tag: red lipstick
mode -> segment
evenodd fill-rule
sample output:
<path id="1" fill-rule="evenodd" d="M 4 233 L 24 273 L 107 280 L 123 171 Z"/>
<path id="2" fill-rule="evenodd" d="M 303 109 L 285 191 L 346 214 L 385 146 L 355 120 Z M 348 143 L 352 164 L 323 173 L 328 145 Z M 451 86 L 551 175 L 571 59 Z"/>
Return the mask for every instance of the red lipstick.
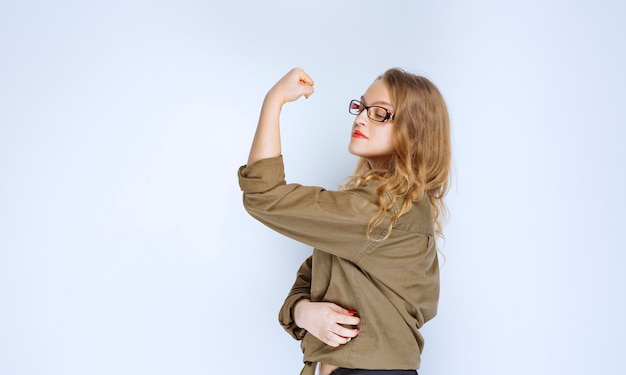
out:
<path id="1" fill-rule="evenodd" d="M 367 139 L 369 138 L 359 131 L 360 130 L 355 129 L 352 134 L 352 137 L 355 138 L 360 138 Z"/>

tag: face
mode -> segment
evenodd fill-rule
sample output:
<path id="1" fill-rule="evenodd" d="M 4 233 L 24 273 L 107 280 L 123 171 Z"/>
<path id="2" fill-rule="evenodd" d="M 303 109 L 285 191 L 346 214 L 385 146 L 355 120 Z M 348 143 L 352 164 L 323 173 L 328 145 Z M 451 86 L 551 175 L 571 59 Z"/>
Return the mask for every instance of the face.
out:
<path id="1" fill-rule="evenodd" d="M 367 110 L 364 110 L 356 116 L 353 125 L 349 147 L 349 151 L 355 155 L 367 159 L 373 168 L 381 167 L 384 168 L 387 164 L 390 157 L 394 152 L 393 139 L 393 130 L 394 124 L 393 119 L 383 122 L 378 122 L 373 120 L 368 117 Z M 389 92 L 385 83 L 379 79 L 372 84 L 361 98 L 360 101 L 366 106 L 378 106 L 386 108 L 389 112 L 394 113 L 394 108 L 391 103 Z"/>

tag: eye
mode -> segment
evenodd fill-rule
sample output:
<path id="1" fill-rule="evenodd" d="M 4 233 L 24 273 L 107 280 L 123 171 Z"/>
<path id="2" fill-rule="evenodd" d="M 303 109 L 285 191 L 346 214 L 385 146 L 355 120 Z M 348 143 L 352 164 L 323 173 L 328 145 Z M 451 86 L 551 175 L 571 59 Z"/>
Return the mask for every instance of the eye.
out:
<path id="1" fill-rule="evenodd" d="M 387 117 L 389 112 L 384 108 L 382 107 L 371 107 L 372 115 L 377 121 L 383 121 L 388 118 Z"/>

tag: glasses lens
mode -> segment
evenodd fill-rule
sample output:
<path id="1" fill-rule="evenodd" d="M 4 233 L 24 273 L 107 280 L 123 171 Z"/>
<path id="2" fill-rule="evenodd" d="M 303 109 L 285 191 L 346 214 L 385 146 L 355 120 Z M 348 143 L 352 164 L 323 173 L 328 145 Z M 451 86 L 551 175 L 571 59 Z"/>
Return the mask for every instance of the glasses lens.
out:
<path id="1" fill-rule="evenodd" d="M 374 106 L 369 108 L 368 114 L 370 118 L 376 121 L 383 122 L 388 119 L 389 113 L 385 108 L 376 106 Z"/>
<path id="2" fill-rule="evenodd" d="M 352 100 L 350 103 L 349 110 L 350 113 L 354 115 L 358 115 L 363 109 L 363 104 L 356 100 Z"/>

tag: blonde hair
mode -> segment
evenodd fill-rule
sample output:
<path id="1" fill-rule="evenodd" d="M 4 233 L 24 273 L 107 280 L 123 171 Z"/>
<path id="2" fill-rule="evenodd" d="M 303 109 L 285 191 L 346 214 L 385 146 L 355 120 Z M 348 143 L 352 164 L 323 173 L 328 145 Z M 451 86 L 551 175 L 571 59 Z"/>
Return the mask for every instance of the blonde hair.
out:
<path id="1" fill-rule="evenodd" d="M 421 200 L 426 193 L 432 208 L 435 232 L 438 236 L 443 237 L 442 222 L 448 212 L 443 200 L 448 190 L 451 160 L 450 123 L 446 104 L 442 95 L 435 85 L 425 77 L 412 74 L 397 68 L 391 68 L 375 80 L 382 80 L 388 88 L 395 111 L 393 122 L 393 137 L 395 151 L 391 158 L 387 169 L 373 169 L 365 158 L 360 159 L 353 175 L 344 183 L 344 188 L 361 186 L 369 181 L 376 180 L 381 181 L 377 191 L 380 204 L 379 213 L 370 220 L 367 231 L 368 236 L 372 233 L 373 229 L 383 223 L 387 214 L 391 210 L 392 215 L 388 224 L 385 238 L 389 236 L 395 221 L 410 210 L 414 201 Z M 398 197 L 402 197 L 402 204 L 399 211 L 392 209 Z"/>

